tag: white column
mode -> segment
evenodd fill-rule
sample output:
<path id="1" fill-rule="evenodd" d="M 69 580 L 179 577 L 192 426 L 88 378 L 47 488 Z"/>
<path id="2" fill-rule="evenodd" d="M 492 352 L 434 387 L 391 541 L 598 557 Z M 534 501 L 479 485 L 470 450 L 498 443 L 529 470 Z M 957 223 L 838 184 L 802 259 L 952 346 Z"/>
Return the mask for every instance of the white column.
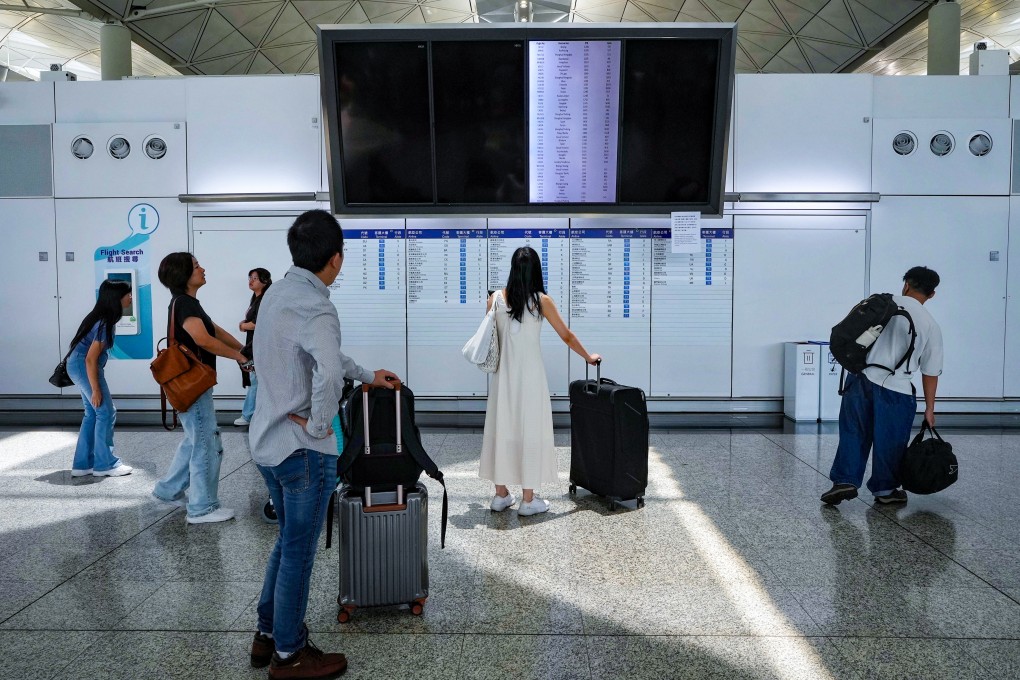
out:
<path id="1" fill-rule="evenodd" d="M 959 75 L 960 67 L 961 8 L 958 3 L 949 0 L 929 8 L 928 20 L 927 75 Z"/>
<path id="2" fill-rule="evenodd" d="M 126 76 L 132 76 L 131 45 L 131 36 L 128 28 L 120 24 L 113 24 L 107 23 L 100 26 L 100 44 L 101 76 L 102 80 L 118 80 Z"/>

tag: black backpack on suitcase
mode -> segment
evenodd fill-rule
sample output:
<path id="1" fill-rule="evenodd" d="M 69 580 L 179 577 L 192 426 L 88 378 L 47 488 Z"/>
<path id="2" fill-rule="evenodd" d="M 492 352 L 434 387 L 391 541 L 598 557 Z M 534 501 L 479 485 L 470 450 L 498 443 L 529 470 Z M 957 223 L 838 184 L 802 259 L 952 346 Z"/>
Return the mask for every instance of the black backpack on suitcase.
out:
<path id="1" fill-rule="evenodd" d="M 895 302 L 891 293 L 879 293 L 870 296 L 856 305 L 845 318 L 833 327 L 830 336 L 830 353 L 846 372 L 857 374 L 869 367 L 879 367 L 894 374 L 905 362 L 909 367 L 909 361 L 913 353 L 917 336 L 913 321 L 909 313 Z M 911 338 L 908 350 L 893 368 L 868 362 L 867 357 L 875 341 L 894 316 L 903 316 L 909 321 Z M 844 394 L 843 375 L 841 373 L 839 395 Z"/>
<path id="2" fill-rule="evenodd" d="M 942 490 L 950 486 L 958 480 L 958 460 L 953 452 L 952 445 L 942 439 L 935 429 L 931 427 L 924 421 L 920 431 L 911 442 L 902 459 L 899 471 L 899 479 L 904 489 L 915 494 L 931 494 Z M 930 431 L 934 438 L 924 439 L 925 431 Z"/>
<path id="3" fill-rule="evenodd" d="M 441 526 L 441 547 L 445 547 L 445 540 L 448 517 L 448 500 L 443 474 L 423 447 L 414 414 L 414 393 L 405 385 L 395 383 L 396 389 L 374 388 L 362 384 L 360 398 L 346 389 L 340 405 L 340 419 L 344 437 L 344 447 L 338 462 L 338 477 L 356 493 L 362 493 L 367 487 L 376 492 L 393 491 L 402 485 L 405 490 L 414 490 L 423 472 L 441 484 L 444 490 Z M 367 425 L 370 433 L 368 451 L 366 447 L 365 429 Z M 327 547 L 331 542 L 331 526 L 327 526 Z"/>
<path id="4" fill-rule="evenodd" d="M 620 385 L 609 379 L 601 378 L 601 364 L 597 364 L 597 380 L 578 380 L 571 382 L 569 389 L 571 428 L 570 494 L 574 494 L 578 486 L 610 499 L 610 509 L 615 509 L 619 502 L 625 500 L 636 500 L 638 508 L 643 506 L 648 474 L 648 419 L 644 392 L 638 388 Z"/>

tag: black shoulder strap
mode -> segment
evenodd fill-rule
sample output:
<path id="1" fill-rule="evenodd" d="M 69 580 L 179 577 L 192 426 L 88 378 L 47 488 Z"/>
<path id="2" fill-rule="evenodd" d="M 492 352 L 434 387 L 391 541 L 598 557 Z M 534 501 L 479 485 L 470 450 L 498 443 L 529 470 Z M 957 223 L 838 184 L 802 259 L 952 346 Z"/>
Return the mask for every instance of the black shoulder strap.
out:
<path id="1" fill-rule="evenodd" d="M 909 370 L 909 363 L 915 349 L 917 335 L 915 325 L 910 314 L 900 306 L 892 316 L 902 316 L 906 318 L 909 324 L 910 342 L 906 352 L 895 365 L 892 369 L 882 364 L 870 363 L 866 363 L 865 368 L 872 367 L 881 368 L 893 375 L 905 363 Z M 907 376 L 912 373 L 908 370 L 906 370 Z"/>

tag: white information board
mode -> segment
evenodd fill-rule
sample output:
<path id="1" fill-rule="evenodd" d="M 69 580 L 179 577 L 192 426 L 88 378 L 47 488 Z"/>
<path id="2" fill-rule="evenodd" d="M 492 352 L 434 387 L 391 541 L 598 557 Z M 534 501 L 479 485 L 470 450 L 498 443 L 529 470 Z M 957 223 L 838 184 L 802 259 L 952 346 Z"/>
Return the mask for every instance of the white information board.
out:
<path id="1" fill-rule="evenodd" d="M 460 349 L 476 330 L 484 315 L 487 296 L 487 245 L 486 222 L 484 218 L 409 219 L 406 226 L 407 268 L 407 328 L 408 384 L 418 395 L 487 396 L 487 375 L 462 358 Z"/>
<path id="2" fill-rule="evenodd" d="M 537 203 L 572 202 L 614 202 L 616 198 L 617 142 L 619 119 L 620 41 L 531 41 L 529 45 L 529 115 L 530 201 Z"/>
<path id="3" fill-rule="evenodd" d="M 369 370 L 388 369 L 404 378 L 407 372 L 406 349 L 406 250 L 403 219 L 345 220 L 340 222 L 344 232 L 344 260 L 340 274 L 330 288 L 330 299 L 336 307 L 341 323 L 343 352 Z"/>
<path id="4" fill-rule="evenodd" d="M 571 222 L 570 325 L 589 352 L 601 354 L 604 360 L 603 375 L 620 383 L 649 391 L 651 296 L 651 228 L 644 226 L 630 226 L 628 222 L 642 224 L 649 221 L 578 219 Z M 572 352 L 570 360 L 570 376 L 572 380 L 584 377 L 584 361 Z"/>
<path id="5" fill-rule="evenodd" d="M 651 375 L 651 396 L 731 396 L 731 350 L 732 322 L 733 230 L 730 226 L 722 228 L 700 228 L 700 241 L 697 253 L 674 253 L 671 244 L 670 228 L 653 228 L 652 264 Z"/>
<path id="6" fill-rule="evenodd" d="M 506 287 L 512 256 L 519 247 L 529 246 L 536 250 L 541 260 L 544 286 L 547 294 L 553 299 L 564 320 L 568 320 L 569 300 L 569 221 L 565 218 L 539 218 L 531 219 L 508 218 L 489 220 L 488 241 L 488 290 L 494 290 Z M 568 359 L 569 350 L 548 323 L 544 322 L 541 339 L 541 348 L 551 395 L 567 395 L 569 386 Z"/>

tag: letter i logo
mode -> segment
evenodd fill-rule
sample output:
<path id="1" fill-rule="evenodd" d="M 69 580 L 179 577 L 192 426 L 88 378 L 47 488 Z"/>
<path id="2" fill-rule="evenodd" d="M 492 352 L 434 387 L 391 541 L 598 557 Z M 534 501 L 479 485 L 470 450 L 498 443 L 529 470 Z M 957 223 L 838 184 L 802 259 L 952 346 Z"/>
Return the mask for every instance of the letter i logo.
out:
<path id="1" fill-rule="evenodd" d="M 139 217 L 140 221 L 139 230 L 144 233 L 146 229 L 146 210 L 145 206 L 140 208 Z"/>

